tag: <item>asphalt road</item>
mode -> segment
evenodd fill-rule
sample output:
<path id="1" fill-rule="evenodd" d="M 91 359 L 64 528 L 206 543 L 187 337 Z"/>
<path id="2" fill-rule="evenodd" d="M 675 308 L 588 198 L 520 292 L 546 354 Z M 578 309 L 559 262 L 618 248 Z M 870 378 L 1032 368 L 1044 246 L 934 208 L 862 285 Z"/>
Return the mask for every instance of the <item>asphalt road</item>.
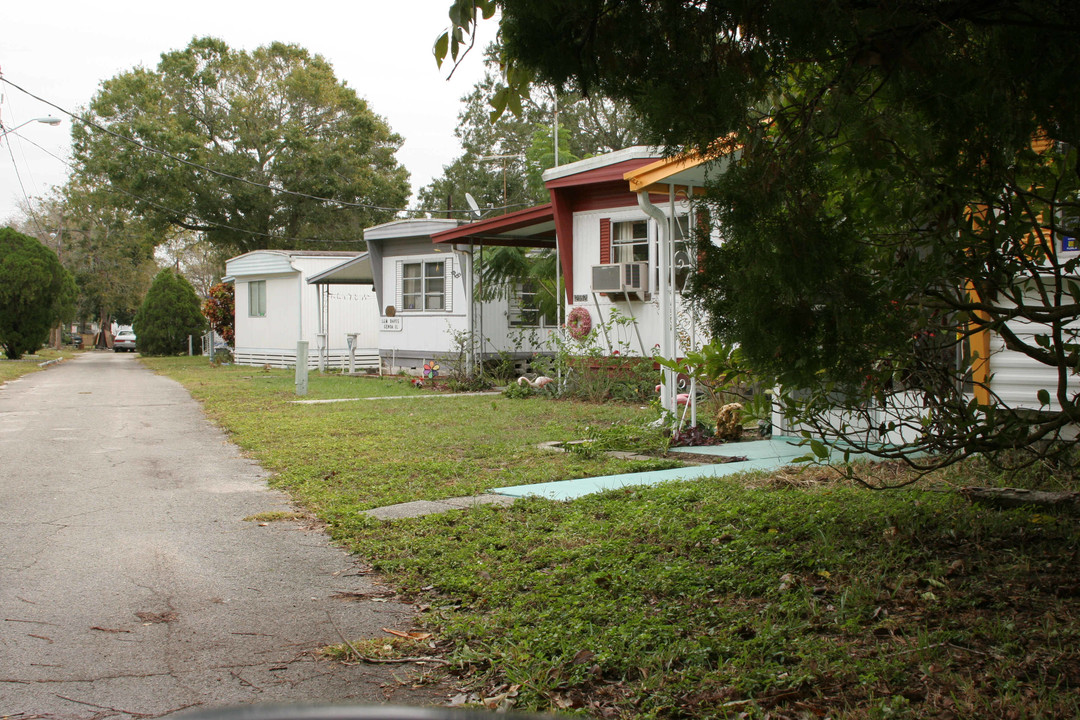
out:
<path id="1" fill-rule="evenodd" d="M 414 608 L 387 598 L 390 589 L 376 584 L 353 557 L 330 545 L 322 532 L 293 521 L 260 524 L 243 518 L 262 512 L 291 509 L 285 496 L 267 488 L 265 471 L 247 459 L 202 414 L 199 406 L 177 383 L 149 372 L 131 355 L 90 353 L 0 387 L 0 717 L 94 720 L 158 717 L 175 712 L 239 705 L 305 702 L 431 704 L 443 697 L 438 687 L 417 687 L 407 679 L 422 669 L 403 665 L 340 665 L 318 658 L 317 649 L 341 640 L 384 635 L 380 628 L 410 629 Z"/>

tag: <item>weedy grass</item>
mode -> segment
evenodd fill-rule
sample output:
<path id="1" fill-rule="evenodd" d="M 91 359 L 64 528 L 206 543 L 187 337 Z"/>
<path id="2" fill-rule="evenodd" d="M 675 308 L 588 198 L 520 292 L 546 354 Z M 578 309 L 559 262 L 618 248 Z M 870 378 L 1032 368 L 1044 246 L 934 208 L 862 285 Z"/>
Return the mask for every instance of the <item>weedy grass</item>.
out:
<path id="1" fill-rule="evenodd" d="M 576 401 L 552 402 L 543 399 L 511 400 L 499 394 L 475 396 L 440 394 L 415 388 L 404 378 L 353 378 L 332 374 L 311 373 L 306 399 L 360 398 L 356 401 L 326 404 L 297 404 L 292 371 L 235 366 L 214 367 L 201 358 L 143 359 L 148 366 L 181 381 L 204 406 L 208 415 L 233 435 L 234 441 L 275 474 L 274 484 L 291 492 L 297 501 L 332 525 L 356 527 L 360 510 L 415 500 L 435 500 L 477 494 L 494 487 L 679 466 L 674 460 L 633 461 L 605 456 L 585 457 L 546 451 L 537 447 L 542 442 L 583 437 L 587 426 L 610 425 L 639 417 L 638 407 L 614 403 L 599 407 Z"/>
<path id="2" fill-rule="evenodd" d="M 285 511 L 268 511 L 242 518 L 247 522 L 259 522 L 264 523 L 285 521 L 292 520 L 302 520 L 308 517 L 305 513 Z"/>
<path id="3" fill-rule="evenodd" d="M 39 364 L 51 360 L 59 358 L 70 358 L 77 354 L 74 350 L 59 350 L 43 349 L 34 354 L 25 356 L 18 360 L 10 360 L 0 354 L 0 383 L 6 382 L 43 369 Z"/>
<path id="4" fill-rule="evenodd" d="M 862 718 L 934 717 L 1069 718 L 1080 716 L 1080 522 L 1075 516 L 1023 509 L 1001 510 L 968 504 L 952 488 L 978 483 L 1075 490 L 1062 467 L 1036 466 L 1023 475 L 1003 475 L 982 461 L 954 468 L 903 490 L 875 492 L 852 486 L 825 468 L 622 489 L 566 503 L 527 498 L 508 507 L 485 506 L 408 520 L 376 521 L 356 511 L 392 499 L 435 499 L 491 486 L 610 472 L 628 465 L 607 458 L 535 451 L 535 442 L 584 438 L 587 427 L 612 427 L 642 415 L 637 407 L 487 397 L 290 406 L 291 379 L 253 381 L 260 373 L 171 360 L 149 363 L 183 380 L 237 441 L 279 474 L 279 482 L 328 522 L 331 533 L 428 608 L 423 617 L 462 688 L 481 697 L 498 687 L 517 686 L 516 709 L 584 712 L 601 717 Z M 859 470 L 881 482 L 903 478 L 900 465 L 866 465 Z M 354 382 L 353 391 L 405 395 L 394 381 Z"/>

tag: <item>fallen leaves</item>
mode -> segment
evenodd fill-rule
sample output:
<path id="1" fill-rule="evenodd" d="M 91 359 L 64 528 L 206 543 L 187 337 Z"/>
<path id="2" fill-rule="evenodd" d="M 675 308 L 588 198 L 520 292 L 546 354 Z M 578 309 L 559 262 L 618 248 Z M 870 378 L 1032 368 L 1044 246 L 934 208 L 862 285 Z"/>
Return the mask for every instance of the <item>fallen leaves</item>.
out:
<path id="1" fill-rule="evenodd" d="M 422 641 L 430 638 L 432 635 L 431 633 L 414 631 L 403 631 L 386 628 L 384 627 L 382 631 L 395 636 L 416 641 Z"/>
<path id="2" fill-rule="evenodd" d="M 584 649 L 575 654 L 575 655 L 571 662 L 572 664 L 576 665 L 587 664 L 595 658 L 595 653 Z"/>

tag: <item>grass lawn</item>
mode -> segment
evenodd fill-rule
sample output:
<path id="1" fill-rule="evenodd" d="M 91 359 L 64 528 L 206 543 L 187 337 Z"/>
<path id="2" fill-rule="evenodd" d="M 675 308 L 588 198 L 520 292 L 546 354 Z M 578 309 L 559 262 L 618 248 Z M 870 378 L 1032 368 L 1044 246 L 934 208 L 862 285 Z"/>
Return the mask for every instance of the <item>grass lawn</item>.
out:
<path id="1" fill-rule="evenodd" d="M 591 427 L 647 419 L 636 406 L 481 397 L 294 405 L 291 373 L 236 367 L 211 368 L 203 359 L 143 360 L 184 383 L 240 445 L 278 476 L 274 482 L 327 522 L 330 531 L 425 608 L 424 622 L 467 701 L 611 717 L 854 718 L 1074 718 L 1080 714 L 1080 522 L 1075 516 L 973 507 L 950 490 L 962 484 L 1005 484 L 1075 490 L 1072 468 L 1040 467 L 1022 477 L 1002 477 L 974 462 L 904 490 L 876 492 L 845 485 L 822 469 L 619 490 L 566 503 L 529 499 L 506 508 L 484 507 L 403 521 L 375 521 L 357 511 L 389 503 L 470 494 L 495 486 L 619 472 L 670 462 L 635 463 L 592 454 L 554 454 L 534 449 L 539 441 L 579 439 Z M 310 398 L 422 394 L 403 382 L 311 376 Z M 865 470 L 867 474 L 896 475 L 895 466 Z"/>
<path id="2" fill-rule="evenodd" d="M 34 354 L 28 354 L 17 360 L 9 360 L 0 354 L 0 384 L 43 369 L 38 364 L 61 357 L 70 358 L 78 353 L 72 350 L 59 350 L 43 349 Z"/>

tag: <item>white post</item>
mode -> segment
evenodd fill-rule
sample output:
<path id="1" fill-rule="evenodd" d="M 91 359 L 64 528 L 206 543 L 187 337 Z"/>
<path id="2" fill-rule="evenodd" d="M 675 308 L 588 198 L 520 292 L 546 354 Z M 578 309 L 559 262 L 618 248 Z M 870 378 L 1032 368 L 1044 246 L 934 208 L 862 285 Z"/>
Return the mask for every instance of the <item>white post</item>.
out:
<path id="1" fill-rule="evenodd" d="M 297 341 L 295 377 L 295 391 L 297 396 L 303 396 L 307 394 L 308 386 L 308 341 Z"/>
<path id="2" fill-rule="evenodd" d="M 192 337 L 189 333 L 188 340 L 188 356 L 193 356 Z"/>
<path id="3" fill-rule="evenodd" d="M 347 340 L 349 355 L 349 374 L 355 374 L 355 354 L 357 337 L 357 333 L 349 333 L 347 336 Z"/>

